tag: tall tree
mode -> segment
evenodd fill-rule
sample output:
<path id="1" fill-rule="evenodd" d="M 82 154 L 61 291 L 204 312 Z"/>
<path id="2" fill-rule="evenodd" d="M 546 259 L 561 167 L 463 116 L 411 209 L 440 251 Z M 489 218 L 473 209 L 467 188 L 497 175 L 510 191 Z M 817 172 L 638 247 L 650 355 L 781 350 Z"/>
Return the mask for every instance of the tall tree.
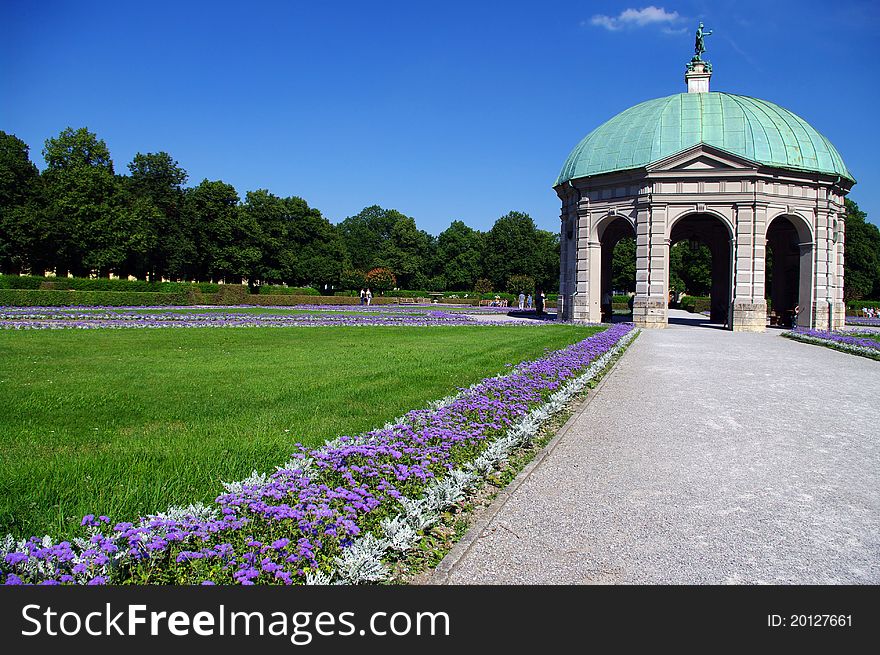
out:
<path id="1" fill-rule="evenodd" d="M 497 220 L 486 236 L 484 246 L 484 268 L 495 289 L 504 289 L 509 278 L 514 275 L 527 275 L 536 279 L 537 284 L 545 282 L 542 270 L 543 250 L 547 247 L 546 240 L 538 235 L 538 231 L 532 218 L 527 214 L 519 212 L 510 212 Z"/>
<path id="2" fill-rule="evenodd" d="M 536 283 L 536 287 L 547 292 L 557 292 L 559 287 L 560 267 L 560 250 L 559 235 L 553 232 L 537 229 L 535 236 L 535 246 L 534 250 L 535 260 L 535 268 L 533 274 Z"/>
<path id="3" fill-rule="evenodd" d="M 355 269 L 366 271 L 378 266 L 389 268 L 397 278 L 397 283 L 405 288 L 415 280 L 430 273 L 434 244 L 433 238 L 425 232 L 417 229 L 414 219 L 392 209 L 383 209 L 377 205 L 366 208 L 356 215 L 345 219 L 338 227 L 352 265 Z"/>
<path id="4" fill-rule="evenodd" d="M 137 153 L 128 165 L 130 175 L 127 179 L 130 211 L 144 212 L 150 241 L 149 251 L 145 255 L 145 265 L 152 277 L 166 277 L 177 279 L 186 276 L 190 263 L 196 258 L 191 225 L 185 223 L 182 211 L 184 196 L 183 186 L 189 175 L 167 152 L 154 153 Z"/>
<path id="5" fill-rule="evenodd" d="M 382 246 L 380 253 L 380 263 L 391 270 L 395 277 L 398 285 L 402 288 L 412 288 L 413 281 L 418 277 L 425 278 L 430 271 L 432 256 L 433 238 L 425 232 L 417 229 L 414 219 L 400 214 L 391 229 L 390 233 Z"/>
<path id="6" fill-rule="evenodd" d="M 251 223 L 256 225 L 260 250 L 262 254 L 257 270 L 257 277 L 263 282 L 319 286 L 338 283 L 346 263 L 344 247 L 336 229 L 317 209 L 309 207 L 306 201 L 299 197 L 280 198 L 264 190 L 247 193 L 242 210 Z"/>
<path id="7" fill-rule="evenodd" d="M 119 269 L 132 254 L 143 250 L 147 242 L 143 213 L 125 211 L 109 151 L 104 141 L 85 128 L 67 128 L 55 138 L 47 139 L 43 152 L 48 167 L 43 174 L 48 200 L 48 212 L 59 268 L 83 275 L 96 271 L 102 274 Z"/>
<path id="8" fill-rule="evenodd" d="M 15 136 L 0 130 L 0 271 L 15 273 L 30 269 L 35 270 L 47 263 L 46 241 L 47 233 L 41 195 L 41 182 L 38 170 L 29 158 L 29 146 Z"/>
<path id="9" fill-rule="evenodd" d="M 481 264 L 481 255 L 483 248 L 484 235 L 468 226 L 459 220 L 455 220 L 437 237 L 437 259 L 439 263 L 441 273 L 449 290 L 473 290 L 476 280 L 483 276 L 483 272 Z"/>
<path id="10" fill-rule="evenodd" d="M 210 181 L 205 179 L 198 186 L 187 191 L 184 203 L 184 211 L 187 221 L 193 225 L 196 248 L 198 258 L 195 276 L 200 279 L 212 279 L 239 282 L 243 278 L 255 278 L 258 273 L 258 267 L 261 255 L 257 238 L 258 227 L 252 216 L 240 210 L 239 197 L 234 187 L 221 181 Z"/>
<path id="11" fill-rule="evenodd" d="M 844 292 L 846 300 L 867 298 L 880 299 L 880 229 L 875 225 L 867 221 L 867 214 L 860 209 L 855 201 L 846 198 L 844 278 Z"/>
<path id="12" fill-rule="evenodd" d="M 366 271 L 380 264 L 383 246 L 390 237 L 393 228 L 399 218 L 403 215 L 395 210 L 386 210 L 377 205 L 366 207 L 357 215 L 344 219 L 339 225 L 339 230 L 352 265 L 356 269 Z"/>

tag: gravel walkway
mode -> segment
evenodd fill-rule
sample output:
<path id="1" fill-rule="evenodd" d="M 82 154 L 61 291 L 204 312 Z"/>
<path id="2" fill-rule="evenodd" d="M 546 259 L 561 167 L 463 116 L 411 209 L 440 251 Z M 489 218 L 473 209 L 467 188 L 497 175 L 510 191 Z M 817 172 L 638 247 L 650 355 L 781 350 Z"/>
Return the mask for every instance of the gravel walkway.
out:
<path id="1" fill-rule="evenodd" d="M 452 551 L 433 576 L 433 583 L 472 584 L 570 583 L 575 584 L 880 583 L 880 362 L 780 338 L 777 332 L 749 334 L 673 324 L 668 330 L 643 332 L 569 428 L 551 445 L 552 449 L 504 502 L 500 500 L 467 538 Z"/>

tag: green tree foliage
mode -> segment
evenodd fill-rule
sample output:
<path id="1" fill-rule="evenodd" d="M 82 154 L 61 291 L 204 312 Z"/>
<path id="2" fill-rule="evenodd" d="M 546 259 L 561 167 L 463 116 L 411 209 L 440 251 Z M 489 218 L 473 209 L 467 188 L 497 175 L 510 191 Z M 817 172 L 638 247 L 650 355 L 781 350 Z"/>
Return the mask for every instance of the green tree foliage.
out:
<path id="1" fill-rule="evenodd" d="M 437 237 L 437 260 L 448 290 L 464 291 L 472 289 L 476 281 L 482 274 L 482 267 L 481 262 L 485 236 L 484 234 L 469 227 L 459 220 L 454 220 L 449 227 Z"/>
<path id="2" fill-rule="evenodd" d="M 535 293 L 536 285 L 533 277 L 526 275 L 513 275 L 508 278 L 506 288 L 507 292 L 514 295 L 518 295 L 519 293 L 530 294 Z"/>
<path id="3" fill-rule="evenodd" d="M 263 283 L 319 286 L 339 283 L 345 261 L 345 254 L 341 239 L 332 224 L 322 216 L 319 210 L 312 208 L 300 197 L 279 198 L 264 189 L 247 193 L 242 210 L 246 225 L 255 225 L 257 229 L 256 238 L 259 244 L 261 256 L 255 268 L 256 276 Z"/>
<path id="4" fill-rule="evenodd" d="M 417 229 L 415 220 L 393 209 L 384 209 L 376 205 L 366 208 L 356 215 L 345 219 L 338 227 L 347 253 L 353 267 L 358 270 L 367 270 L 377 267 L 389 268 L 403 287 L 409 286 L 419 275 L 427 276 L 431 271 L 434 255 L 434 240 L 428 233 Z"/>
<path id="5" fill-rule="evenodd" d="M 375 205 L 363 209 L 359 214 L 347 218 L 340 223 L 339 228 L 340 234 L 352 265 L 357 270 L 368 270 L 377 266 L 382 257 L 384 244 L 390 239 L 392 230 L 398 219 L 404 216 L 395 210 L 387 210 Z"/>
<path id="6" fill-rule="evenodd" d="M 149 250 L 145 255 L 142 263 L 132 262 L 129 267 L 135 269 L 135 275 L 141 276 L 141 272 L 147 272 L 153 277 L 178 278 L 192 276 L 191 264 L 196 258 L 191 226 L 185 224 L 183 217 L 184 185 L 188 177 L 187 173 L 167 152 L 137 154 L 128 165 L 130 176 L 125 179 L 129 197 L 128 204 L 131 211 L 142 212 L 147 220 Z"/>
<path id="7" fill-rule="evenodd" d="M 559 234 L 539 229 L 536 232 L 534 252 L 535 260 L 535 268 L 533 273 L 536 283 L 536 288 L 548 292 L 558 292 L 560 269 L 560 251 Z"/>
<path id="8" fill-rule="evenodd" d="M 415 220 L 410 217 L 400 215 L 394 224 L 388 238 L 381 249 L 380 262 L 393 272 L 402 288 L 409 288 L 414 278 L 418 275 L 424 275 L 429 272 L 433 257 L 434 242 L 431 236 L 425 232 L 417 229 Z"/>
<path id="9" fill-rule="evenodd" d="M 242 278 L 253 278 L 261 256 L 256 235 L 259 228 L 252 216 L 240 210 L 238 195 L 234 187 L 221 181 L 210 181 L 205 179 L 196 187 L 187 191 L 183 208 L 188 221 L 194 228 L 194 239 L 198 256 L 197 278 L 223 280 L 227 282 L 240 282 Z"/>
<path id="10" fill-rule="evenodd" d="M 27 269 L 36 268 L 47 261 L 46 242 L 48 232 L 42 205 L 42 186 L 38 170 L 29 158 L 29 146 L 13 135 L 0 131 L 0 271 L 17 273 Z"/>
<path id="11" fill-rule="evenodd" d="M 623 237 L 615 244 L 612 256 L 612 289 L 616 291 L 631 292 L 635 292 L 636 252 L 636 242 L 634 237 Z"/>
<path id="12" fill-rule="evenodd" d="M 47 209 L 51 236 L 55 243 L 56 265 L 62 270 L 69 270 L 79 275 L 86 275 L 93 270 L 103 274 L 113 270 L 121 270 L 128 259 L 142 255 L 149 246 L 149 227 L 143 223 L 146 213 L 125 211 L 124 199 L 119 181 L 114 174 L 112 161 L 106 143 L 85 128 L 67 128 L 56 138 L 47 139 L 43 152 L 47 167 L 43 175 L 48 199 Z"/>
<path id="13" fill-rule="evenodd" d="M 366 287 L 366 275 L 364 272 L 349 268 L 343 268 L 340 278 L 339 285 L 342 289 L 349 290 L 358 290 Z"/>
<path id="14" fill-rule="evenodd" d="M 692 243 L 687 241 L 675 243 L 670 249 L 670 291 L 681 292 L 694 296 L 708 296 L 711 288 L 711 253 L 706 245 L 701 243 L 694 247 Z"/>
<path id="15" fill-rule="evenodd" d="M 493 290 L 492 282 L 488 279 L 484 278 L 479 278 L 481 279 L 476 280 L 474 287 L 474 292 L 478 294 L 482 294 L 491 293 Z"/>
<path id="16" fill-rule="evenodd" d="M 536 251 L 538 231 L 533 220 L 527 213 L 511 212 L 497 220 L 486 235 L 484 254 L 484 268 L 487 278 L 491 280 L 493 287 L 497 289 L 503 289 L 508 279 L 513 275 L 528 275 L 538 279 L 540 266 L 539 261 L 540 256 Z"/>
<path id="17" fill-rule="evenodd" d="M 300 197 L 280 198 L 263 189 L 248 193 L 243 204 L 233 186 L 220 181 L 205 180 L 194 188 L 185 188 L 189 175 L 167 152 L 137 153 L 127 167 L 129 175 L 117 175 L 106 143 L 86 128 L 67 128 L 56 137 L 46 140 L 43 154 L 48 166 L 42 176 L 28 158 L 28 146 L 14 136 L 0 131 L 0 271 L 18 272 L 54 269 L 84 277 L 93 274 L 193 280 L 219 280 L 330 287 L 359 288 L 366 283 L 364 271 L 386 267 L 401 287 L 440 291 L 472 289 L 483 278 L 481 285 L 504 289 L 511 275 L 534 279 L 534 287 L 553 292 L 559 276 L 559 244 L 557 234 L 537 229 L 529 215 L 513 211 L 497 220 L 490 233 L 481 233 L 456 220 L 436 238 L 418 228 L 414 219 L 392 209 L 372 206 L 334 226 Z"/>
<path id="18" fill-rule="evenodd" d="M 865 298 L 880 299 L 880 229 L 874 224 L 867 222 L 867 214 L 860 210 L 856 202 L 846 198 L 844 281 L 844 294 L 846 300 L 857 300 Z"/>

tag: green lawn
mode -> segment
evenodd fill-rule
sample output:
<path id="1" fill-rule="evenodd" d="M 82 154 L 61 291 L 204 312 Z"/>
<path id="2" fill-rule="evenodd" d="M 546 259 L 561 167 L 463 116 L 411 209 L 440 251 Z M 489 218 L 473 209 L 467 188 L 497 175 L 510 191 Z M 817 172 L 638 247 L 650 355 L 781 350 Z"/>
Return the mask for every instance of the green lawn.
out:
<path id="1" fill-rule="evenodd" d="M 545 348 L 556 349 L 591 335 L 597 328 L 555 325 L 518 327 L 367 327 L 120 330 L 0 331 L 0 535 L 69 534 L 84 513 L 106 514 L 115 520 L 128 520 L 175 505 L 214 498 L 220 489 L 220 480 L 240 480 L 253 470 L 268 471 L 285 462 L 295 441 L 316 445 L 335 436 L 362 432 L 503 369 L 505 364 L 541 356 Z"/>

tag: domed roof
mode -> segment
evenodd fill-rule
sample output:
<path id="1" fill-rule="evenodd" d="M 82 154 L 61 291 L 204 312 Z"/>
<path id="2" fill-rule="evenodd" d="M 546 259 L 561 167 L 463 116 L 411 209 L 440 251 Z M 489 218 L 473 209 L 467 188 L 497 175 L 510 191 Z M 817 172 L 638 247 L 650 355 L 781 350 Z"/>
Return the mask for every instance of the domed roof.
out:
<path id="1" fill-rule="evenodd" d="M 643 102 L 624 111 L 595 129 L 578 144 L 568 157 L 554 186 L 572 179 L 643 167 L 701 143 L 709 145 L 758 163 L 774 167 L 839 175 L 854 182 L 840 155 L 831 143 L 805 121 L 788 110 L 767 101 L 744 96 L 715 92 L 682 93 Z"/>

